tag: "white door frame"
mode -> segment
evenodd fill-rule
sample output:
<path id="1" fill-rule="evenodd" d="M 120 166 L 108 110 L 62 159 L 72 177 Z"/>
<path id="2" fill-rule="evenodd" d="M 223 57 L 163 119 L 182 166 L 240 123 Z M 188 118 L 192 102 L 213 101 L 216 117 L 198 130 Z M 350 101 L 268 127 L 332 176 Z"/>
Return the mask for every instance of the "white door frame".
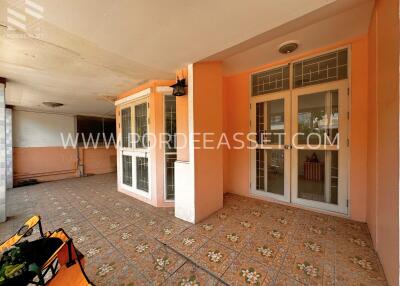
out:
<path id="1" fill-rule="evenodd" d="M 297 145 L 296 142 L 292 142 L 299 148 L 292 146 L 291 171 L 291 200 L 293 203 L 305 206 L 339 213 L 348 214 L 348 175 L 349 171 L 348 164 L 348 128 L 349 122 L 348 117 L 349 107 L 349 99 L 348 95 L 349 85 L 348 80 L 343 80 L 309 86 L 301 88 L 292 89 L 292 134 L 296 134 L 298 131 L 298 96 L 315 93 L 332 90 L 338 90 L 339 94 L 339 154 L 338 163 L 339 167 L 338 190 L 338 205 L 298 198 L 298 149 L 305 149 L 305 145 Z M 336 146 L 321 146 L 316 149 L 307 149 L 310 150 L 337 150 Z M 294 138 L 297 141 L 297 137 Z"/>
<path id="2" fill-rule="evenodd" d="M 262 102 L 266 102 L 275 100 L 284 99 L 284 123 L 285 133 L 284 145 L 272 144 L 265 145 L 261 144 L 257 144 L 258 149 L 263 149 L 284 150 L 284 195 L 282 195 L 271 193 L 266 190 L 262 191 L 257 189 L 256 182 L 256 149 L 252 148 L 250 152 L 251 156 L 250 162 L 251 170 L 250 174 L 251 178 L 251 186 L 250 190 L 251 194 L 263 197 L 271 198 L 279 201 L 290 202 L 290 150 L 283 146 L 290 146 L 290 126 L 291 122 L 290 119 L 291 114 L 290 97 L 290 90 L 255 96 L 251 98 L 251 108 L 250 112 L 251 122 L 251 133 L 256 135 L 256 104 Z"/>

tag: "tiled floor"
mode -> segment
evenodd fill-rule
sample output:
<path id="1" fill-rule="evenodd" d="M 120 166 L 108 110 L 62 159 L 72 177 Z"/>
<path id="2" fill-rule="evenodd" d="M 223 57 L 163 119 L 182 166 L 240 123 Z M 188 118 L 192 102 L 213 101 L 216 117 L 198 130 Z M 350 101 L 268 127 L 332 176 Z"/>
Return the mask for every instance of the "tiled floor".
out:
<path id="1" fill-rule="evenodd" d="M 7 192 L 8 221 L 0 225 L 0 239 L 4 240 L 10 234 L 19 228 L 25 219 L 33 214 L 41 214 L 44 228 L 48 230 L 62 227 L 72 236 L 77 246 L 87 257 L 86 272 L 96 285 L 227 285 L 374 285 L 386 285 L 382 268 L 372 246 L 366 225 L 343 219 L 229 194 L 224 197 L 224 208 L 198 225 L 191 225 L 175 218 L 173 209 L 158 209 L 116 192 L 116 178 L 113 174 L 47 183 L 15 189 Z"/>

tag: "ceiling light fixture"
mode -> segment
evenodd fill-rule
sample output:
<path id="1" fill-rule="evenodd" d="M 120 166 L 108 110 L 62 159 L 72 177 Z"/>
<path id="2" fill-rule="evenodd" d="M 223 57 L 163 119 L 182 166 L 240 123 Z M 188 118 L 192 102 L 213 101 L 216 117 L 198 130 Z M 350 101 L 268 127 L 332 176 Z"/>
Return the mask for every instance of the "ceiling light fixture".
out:
<path id="1" fill-rule="evenodd" d="M 279 45 L 279 49 L 278 49 L 281 54 L 289 54 L 293 52 L 297 49 L 299 45 L 297 41 L 288 41 Z"/>
<path id="2" fill-rule="evenodd" d="M 54 108 L 63 106 L 64 105 L 63 103 L 55 102 L 43 102 L 43 106 L 44 105 L 48 107 Z"/>

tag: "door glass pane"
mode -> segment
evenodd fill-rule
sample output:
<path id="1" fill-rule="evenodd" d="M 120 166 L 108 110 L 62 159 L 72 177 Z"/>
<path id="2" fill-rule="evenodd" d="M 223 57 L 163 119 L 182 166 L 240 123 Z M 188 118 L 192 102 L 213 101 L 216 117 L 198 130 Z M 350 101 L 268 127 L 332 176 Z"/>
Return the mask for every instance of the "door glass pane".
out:
<path id="1" fill-rule="evenodd" d="M 338 90 L 331 90 L 333 91 L 328 91 L 310 94 L 299 96 L 298 101 L 298 144 L 318 144 L 336 145 L 338 142 L 338 136 L 339 116 L 339 107 Z"/>
<path id="2" fill-rule="evenodd" d="M 256 106 L 256 122 L 257 142 L 260 144 L 284 144 L 284 99 L 278 99 L 269 101 L 257 103 Z"/>
<path id="3" fill-rule="evenodd" d="M 302 150 L 298 150 L 298 197 L 304 199 L 311 200 L 333 204 L 338 204 L 338 151 Z"/>
<path id="4" fill-rule="evenodd" d="M 264 191 L 275 194 L 284 195 L 284 150 L 260 149 L 256 149 L 256 186 L 257 190 Z"/>
<path id="5" fill-rule="evenodd" d="M 122 161 L 123 169 L 122 167 L 123 179 L 123 184 L 130 186 L 132 186 L 132 157 L 130 156 L 123 155 L 122 157 Z"/>
<path id="6" fill-rule="evenodd" d="M 174 191 L 175 187 L 174 180 L 174 164 L 177 158 L 177 154 L 166 154 L 165 157 L 166 178 L 166 199 L 171 200 L 175 199 L 174 198 Z"/>
<path id="7" fill-rule="evenodd" d="M 144 157 L 136 157 L 136 188 L 143 191 L 148 192 L 148 158 Z"/>
<path id="8" fill-rule="evenodd" d="M 166 200 L 174 200 L 175 183 L 174 182 L 174 164 L 177 158 L 176 151 L 176 97 L 171 95 L 165 95 L 164 107 L 165 123 L 165 178 L 165 182 Z"/>
<path id="9" fill-rule="evenodd" d="M 175 139 L 176 133 L 176 96 L 166 95 L 165 98 L 164 110 L 165 118 L 165 128 L 166 138 L 165 151 L 168 152 L 176 152 L 176 137 Z"/>
<path id="10" fill-rule="evenodd" d="M 135 130 L 137 138 L 135 138 L 136 146 L 136 148 L 144 148 L 148 146 L 147 141 L 147 103 L 141 103 L 143 104 L 136 105 L 135 108 Z"/>
<path id="11" fill-rule="evenodd" d="M 122 132 L 122 147 L 132 147 L 130 138 L 131 130 L 131 108 L 129 107 L 121 110 Z"/>

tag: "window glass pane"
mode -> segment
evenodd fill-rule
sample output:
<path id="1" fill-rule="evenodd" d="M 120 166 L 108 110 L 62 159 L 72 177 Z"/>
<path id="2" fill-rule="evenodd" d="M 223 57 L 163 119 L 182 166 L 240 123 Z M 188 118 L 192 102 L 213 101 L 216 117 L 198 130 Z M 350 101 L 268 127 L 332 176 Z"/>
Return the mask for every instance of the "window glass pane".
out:
<path id="1" fill-rule="evenodd" d="M 132 157 L 130 156 L 123 155 L 122 158 L 122 162 L 123 168 L 122 169 L 123 175 L 123 184 L 130 186 L 132 186 Z"/>
<path id="2" fill-rule="evenodd" d="M 144 148 L 148 146 L 147 137 L 147 103 L 141 103 L 143 104 L 136 105 L 135 108 L 135 128 L 136 136 L 135 140 L 136 144 L 136 148 Z"/>
<path id="3" fill-rule="evenodd" d="M 339 172 L 338 155 L 338 151 L 303 150 L 298 150 L 298 197 L 304 199 L 311 200 L 333 204 L 338 204 L 338 176 Z"/>
<path id="4" fill-rule="evenodd" d="M 348 58 L 348 53 L 347 49 L 344 49 L 329 53 L 309 59 L 293 63 L 293 87 L 296 88 L 310 85 L 339 80 L 347 78 Z"/>
<path id="5" fill-rule="evenodd" d="M 130 137 L 131 135 L 131 108 L 129 107 L 121 110 L 121 115 L 122 127 L 121 125 L 122 131 L 122 147 L 132 147 L 132 142 Z"/>
<path id="6" fill-rule="evenodd" d="M 279 91 L 289 89 L 289 67 L 288 65 L 257 73 L 252 75 L 252 96 L 255 96 Z"/>
<path id="7" fill-rule="evenodd" d="M 143 191 L 148 192 L 148 158 L 144 157 L 136 157 L 136 188 Z"/>

